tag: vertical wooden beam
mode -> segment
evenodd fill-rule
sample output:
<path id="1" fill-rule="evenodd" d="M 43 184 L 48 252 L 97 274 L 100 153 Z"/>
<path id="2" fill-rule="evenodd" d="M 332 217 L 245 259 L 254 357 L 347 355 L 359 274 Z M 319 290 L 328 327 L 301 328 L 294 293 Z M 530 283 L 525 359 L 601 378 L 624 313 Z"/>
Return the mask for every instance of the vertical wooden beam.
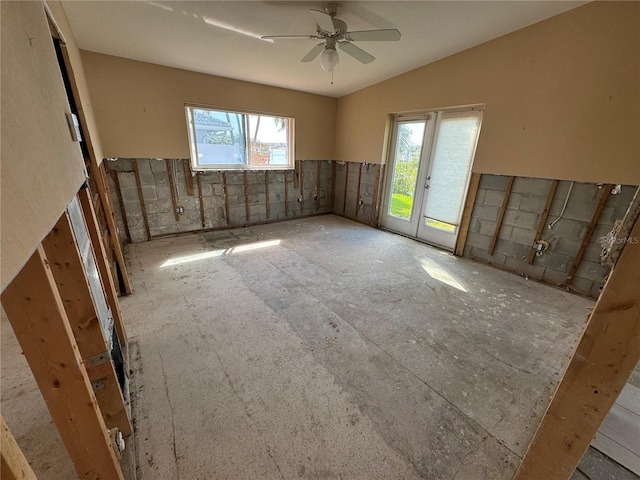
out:
<path id="1" fill-rule="evenodd" d="M 527 262 L 529 265 L 533 264 L 536 252 L 536 244 L 540 239 L 546 223 L 548 216 L 558 184 L 558 180 L 553 180 L 548 193 L 546 203 L 544 208 L 540 215 L 540 217 L 537 229 L 535 236 L 534 242 L 528 255 Z"/>
<path id="2" fill-rule="evenodd" d="M 250 218 L 249 193 L 248 195 L 248 173 L 246 170 L 243 172 L 244 186 L 245 210 L 246 216 L 246 222 L 249 222 Z"/>
<path id="3" fill-rule="evenodd" d="M 379 203 L 378 197 L 380 178 L 382 168 L 382 164 L 375 164 L 376 171 L 375 176 L 373 196 L 372 205 L 372 210 L 369 224 L 372 226 L 377 226 L 377 211 Z"/>
<path id="4" fill-rule="evenodd" d="M 193 176 L 191 173 L 190 162 L 187 158 L 182 160 L 187 192 L 188 195 L 193 196 L 195 195 L 194 186 Z"/>
<path id="5" fill-rule="evenodd" d="M 122 480 L 123 476 L 114 450 L 79 352 L 43 248 L 39 246 L 20 272 L 2 294 L 2 303 L 21 347 L 76 470 L 80 479 L 107 479 Z"/>
<path id="6" fill-rule="evenodd" d="M 132 160 L 133 165 L 138 194 L 139 200 L 141 207 L 142 214 L 145 227 L 145 231 L 147 236 L 147 240 L 151 240 L 150 228 L 149 226 L 143 194 L 141 184 L 139 170 L 136 159 Z"/>
<path id="7" fill-rule="evenodd" d="M 343 202 L 343 213 L 347 212 L 346 211 L 347 196 L 348 186 L 349 165 L 349 162 L 346 162 L 345 171 L 344 195 Z"/>
<path id="8" fill-rule="evenodd" d="M 229 226 L 230 222 L 230 214 L 228 192 L 227 179 L 226 172 L 222 172 L 223 182 L 223 188 L 225 203 L 225 214 L 227 226 Z"/>
<path id="9" fill-rule="evenodd" d="M 166 167 L 168 174 L 168 180 L 172 202 L 173 207 L 173 211 L 176 221 L 180 221 L 181 216 L 178 212 L 178 205 L 176 195 L 175 184 L 173 176 L 173 161 L 170 159 L 165 159 Z"/>
<path id="10" fill-rule="evenodd" d="M 117 171 L 111 171 L 111 175 L 113 180 L 120 208 L 121 218 L 122 216 L 125 232 L 127 243 L 131 243 L 131 238 L 126 211 L 124 205 L 119 179 Z"/>
<path id="11" fill-rule="evenodd" d="M 128 340 L 118 300 L 113 276 L 107 262 L 106 252 L 100 232 L 100 230 L 93 206 L 89 189 L 85 188 L 80 190 L 78 194 L 84 215 L 85 221 L 95 255 L 96 262 L 107 301 L 114 319 L 114 323 L 116 330 L 125 359 L 128 359 Z"/>
<path id="12" fill-rule="evenodd" d="M 5 421 L 4 417 L 0 416 L 0 477 L 4 480 L 37 480 L 35 475 L 24 455 L 14 438 Z"/>
<path id="13" fill-rule="evenodd" d="M 300 203 L 300 212 L 302 213 L 304 209 L 304 194 L 303 190 L 304 178 L 304 164 L 302 160 L 300 160 L 299 165 L 299 194 L 301 199 L 299 203 Z"/>
<path id="14" fill-rule="evenodd" d="M 604 187 L 594 214 L 582 240 L 581 245 L 572 263 L 565 281 L 566 284 L 570 285 L 578 268 L 587 247 L 597 224 L 603 209 L 610 195 L 613 188 L 613 184 L 606 184 Z"/>
<path id="15" fill-rule="evenodd" d="M 318 211 L 320 207 L 320 200 L 321 178 L 321 162 L 319 159 L 317 162 L 317 171 L 316 175 L 317 179 L 316 186 L 316 211 Z"/>
<path id="16" fill-rule="evenodd" d="M 360 210 L 360 190 L 361 186 L 362 168 L 363 164 L 361 162 L 359 165 L 358 182 L 357 187 L 356 202 L 356 206 L 355 213 L 356 211 L 356 216 L 357 218 Z"/>
<path id="17" fill-rule="evenodd" d="M 463 255 L 473 210 L 478 191 L 481 174 L 477 173 L 472 173 L 466 199 L 457 240 L 456 239 L 455 255 L 459 256 Z"/>
<path id="18" fill-rule="evenodd" d="M 506 210 L 514 180 L 514 176 L 510 176 L 508 179 L 504 196 L 503 200 L 498 216 L 494 233 L 488 251 L 488 255 L 493 255 L 497 242 Z"/>
<path id="19" fill-rule="evenodd" d="M 201 174 L 198 172 L 196 175 L 197 184 L 198 192 L 199 204 L 200 212 L 200 216 L 202 228 L 206 228 L 204 207 L 202 190 L 201 179 Z"/>
<path id="20" fill-rule="evenodd" d="M 65 212 L 60 218 L 53 229 L 42 242 L 43 247 L 59 292 L 66 314 L 89 378 L 91 382 L 100 382 L 100 387 L 95 393 L 104 421 L 108 428 L 116 427 L 126 436 L 131 435 L 131 426 L 118 380 L 98 317 L 91 291 L 87 279 L 87 275 L 68 214 Z"/>
<path id="21" fill-rule="evenodd" d="M 288 216 L 289 212 L 288 191 L 288 171 L 284 170 L 284 192 L 285 212 L 285 217 Z"/>
<path id="22" fill-rule="evenodd" d="M 300 161 L 294 161 L 294 185 L 294 189 L 297 189 L 299 184 L 299 171 Z"/>
<path id="23" fill-rule="evenodd" d="M 627 242 L 589 318 L 582 336 L 537 431 L 515 476 L 515 480 L 566 480 L 571 476 L 583 455 L 631 374 L 640 359 L 640 259 L 640 221 L 636 221 L 630 236 L 631 241 Z"/>
<path id="24" fill-rule="evenodd" d="M 270 217 L 270 208 L 269 187 L 269 171 L 265 169 L 265 198 L 266 214 L 266 218 L 269 219 Z"/>
<path id="25" fill-rule="evenodd" d="M 330 202 L 331 211 L 333 212 L 335 204 L 336 182 L 336 173 L 337 169 L 336 162 L 332 160 L 331 165 L 331 198 Z"/>

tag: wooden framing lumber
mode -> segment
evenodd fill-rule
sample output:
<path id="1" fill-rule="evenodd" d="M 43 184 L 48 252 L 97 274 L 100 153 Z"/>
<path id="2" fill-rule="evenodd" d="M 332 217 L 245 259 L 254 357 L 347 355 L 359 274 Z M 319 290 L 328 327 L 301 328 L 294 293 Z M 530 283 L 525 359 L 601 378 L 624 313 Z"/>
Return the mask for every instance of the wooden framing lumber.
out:
<path id="1" fill-rule="evenodd" d="M 563 376 L 552 398 L 551 402 L 514 478 L 518 480 L 564 480 L 569 479 L 640 359 L 640 256 L 640 242 L 627 242 L 589 318 L 582 336 Z M 636 221 L 629 238 L 640 238 L 640 222 Z"/>
<path id="2" fill-rule="evenodd" d="M 534 241 L 532 245 L 527 259 L 527 263 L 531 265 L 534 260 L 536 252 L 536 244 L 540 239 L 543 231 L 545 227 L 548 216 L 554 197 L 559 181 L 557 180 L 553 180 L 548 193 L 546 203 L 544 208 L 540 215 L 540 217 L 537 228 Z"/>
<path id="3" fill-rule="evenodd" d="M 173 175 L 173 161 L 170 159 L 165 159 L 166 167 L 168 175 L 168 180 L 172 202 L 173 207 L 173 211 L 176 221 L 180 221 L 181 216 L 178 212 L 178 204 L 176 196 L 175 183 Z"/>
<path id="4" fill-rule="evenodd" d="M 299 184 L 300 212 L 302 213 L 304 209 L 304 193 L 303 189 L 304 181 L 304 164 L 302 160 L 300 160 L 299 165 Z"/>
<path id="5" fill-rule="evenodd" d="M 4 417 L 0 416 L 0 477 L 4 480 L 37 480 L 35 475 L 23 453 L 5 422 Z"/>
<path id="6" fill-rule="evenodd" d="M 581 245 L 575 257 L 567 275 L 565 282 L 567 284 L 571 284 L 584 254 L 603 210 L 613 188 L 613 184 L 607 184 L 601 189 L 603 190 L 598 203 L 586 232 L 582 240 Z"/>
<path id="7" fill-rule="evenodd" d="M 289 213 L 288 189 L 288 171 L 284 170 L 284 193 L 285 213 L 285 217 L 287 217 Z"/>
<path id="8" fill-rule="evenodd" d="M 316 177 L 317 181 L 316 184 L 316 198 L 315 196 L 316 204 L 316 211 L 318 211 L 320 207 L 320 200 L 321 178 L 321 161 L 317 161 L 317 170 Z"/>
<path id="9" fill-rule="evenodd" d="M 346 211 L 347 198 L 348 188 L 348 182 L 349 166 L 349 162 L 346 162 L 345 167 L 345 176 L 344 189 L 343 208 L 342 210 L 344 214 Z"/>
<path id="10" fill-rule="evenodd" d="M 191 173 L 190 162 L 187 158 L 182 160 L 187 192 L 188 195 L 195 196 L 193 175 Z"/>
<path id="11" fill-rule="evenodd" d="M 105 479 L 122 480 L 123 476 L 115 452 L 85 369 L 43 247 L 40 245 L 19 273 L 1 295 L 2 303 L 27 361 L 31 369 L 63 442 L 73 462 L 79 479 Z"/>
<path id="12" fill-rule="evenodd" d="M 481 174 L 473 172 L 471 176 L 464 207 L 454 253 L 458 256 L 462 256 L 464 253 L 464 249 L 469 230 L 473 210 L 478 191 Z"/>
<path id="13" fill-rule="evenodd" d="M 89 189 L 85 188 L 80 190 L 78 194 L 80 201 L 92 246 L 95 254 L 95 258 L 107 301 L 114 319 L 114 324 L 124 356 L 128 363 L 128 339 L 122 316 L 114 282 L 111 270 L 108 265 L 105 248 L 99 230 L 98 222 L 94 212 Z"/>
<path id="14" fill-rule="evenodd" d="M 204 205 L 203 198 L 201 180 L 201 176 L 200 173 L 197 173 L 196 176 L 198 192 L 199 206 L 200 212 L 200 216 L 202 228 L 206 228 L 205 218 Z"/>
<path id="15" fill-rule="evenodd" d="M 229 205 L 228 190 L 227 177 L 226 172 L 222 172 L 223 182 L 223 188 L 225 204 L 225 211 L 226 223 L 228 227 L 230 223 L 230 212 Z"/>
<path id="16" fill-rule="evenodd" d="M 107 428 L 117 427 L 125 437 L 131 434 L 131 425 L 109 350 L 98 319 L 93 297 L 87 279 L 87 275 L 68 214 L 65 212 L 60 218 L 53 229 L 41 243 L 44 249 L 82 359 L 91 382 L 100 382 L 101 389 L 94 391 Z"/>
<path id="17" fill-rule="evenodd" d="M 118 171 L 110 171 L 111 174 L 119 203 L 121 216 L 123 221 L 126 239 L 128 243 L 131 243 L 131 238 L 126 211 L 124 204 L 118 175 Z"/>
<path id="18" fill-rule="evenodd" d="M 381 172 L 384 165 L 378 164 L 375 165 L 376 170 L 374 188 L 373 192 L 372 209 L 370 221 L 371 226 L 377 227 L 377 214 L 379 202 L 378 199 L 379 186 L 381 178 Z"/>
<path id="19" fill-rule="evenodd" d="M 357 186 L 356 201 L 355 216 L 358 217 L 360 209 L 360 191 L 361 185 L 362 169 L 363 165 L 361 162 L 359 165 L 358 181 Z"/>
<path id="20" fill-rule="evenodd" d="M 335 210 L 334 209 L 335 204 L 336 182 L 336 172 L 337 168 L 336 163 L 337 162 L 333 161 L 331 163 L 331 198 L 330 203 L 331 211 Z"/>
<path id="21" fill-rule="evenodd" d="M 293 177 L 294 183 L 294 189 L 297 189 L 299 185 L 299 173 L 300 161 L 294 161 L 294 179 Z"/>
<path id="22" fill-rule="evenodd" d="M 136 159 L 132 160 L 137 188 L 138 195 L 145 227 L 145 231 L 147 236 L 147 240 L 151 240 L 151 236 L 150 229 L 146 209 L 144 198 L 142 190 L 140 177 L 139 170 Z"/>
<path id="23" fill-rule="evenodd" d="M 269 187 L 269 172 L 267 169 L 265 172 L 265 200 L 266 218 L 269 219 L 270 217 L 270 208 Z"/>
<path id="24" fill-rule="evenodd" d="M 250 222 L 250 208 L 249 204 L 248 183 L 248 173 L 245 169 L 245 171 L 243 171 L 244 191 L 245 207 L 246 218 L 246 222 Z"/>
<path id="25" fill-rule="evenodd" d="M 493 255 L 497 242 L 506 210 L 515 176 L 510 176 L 508 179 L 504 196 L 502 204 L 500 208 L 493 237 L 492 238 L 488 251 L 488 255 Z"/>

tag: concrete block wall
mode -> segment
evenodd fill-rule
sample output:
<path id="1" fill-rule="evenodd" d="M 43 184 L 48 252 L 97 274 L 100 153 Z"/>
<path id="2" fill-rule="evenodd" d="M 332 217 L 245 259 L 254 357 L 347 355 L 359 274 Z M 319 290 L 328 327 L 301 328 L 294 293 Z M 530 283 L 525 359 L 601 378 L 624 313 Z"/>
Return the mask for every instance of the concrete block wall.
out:
<path id="1" fill-rule="evenodd" d="M 117 217 L 119 234 L 122 241 L 127 242 L 122 207 L 125 213 L 131 242 L 147 241 L 147 237 L 139 192 L 142 192 L 151 237 L 190 231 L 235 227 L 331 212 L 331 161 L 297 161 L 295 170 L 283 171 L 246 171 L 247 188 L 245 193 L 245 173 L 241 171 L 215 171 L 199 173 L 204 215 L 204 227 L 202 223 L 197 183 L 197 178 L 193 178 L 194 194 L 189 196 L 186 180 L 192 173 L 184 168 L 185 162 L 180 159 L 171 160 L 178 207 L 183 207 L 184 211 L 177 221 L 174 211 L 167 162 L 163 159 L 118 159 L 106 161 L 106 167 L 109 172 L 108 178 Z M 135 178 L 133 162 L 137 163 L 140 180 L 140 190 Z M 229 218 L 225 215 L 228 201 Z M 119 191 L 115 181 L 113 175 L 117 176 Z M 269 202 L 267 207 L 267 184 Z M 225 176 L 226 180 L 226 199 L 225 194 Z"/>
<path id="2" fill-rule="evenodd" d="M 469 228 L 464 254 L 557 285 L 564 284 L 598 204 L 602 192 L 601 185 L 590 183 L 573 183 L 564 214 L 550 230 L 547 226 L 560 216 L 572 182 L 562 181 L 558 183 L 541 238 L 549 243 L 549 248 L 540 256 L 535 257 L 532 265 L 527 264 L 527 258 L 534 242 L 540 218 L 545 206 L 552 180 L 535 178 L 515 177 L 494 253 L 490 256 L 488 252 L 509 178 L 505 176 L 482 174 Z M 601 250 L 600 241 L 613 227 L 614 221 L 623 217 L 637 187 L 633 186 L 622 186 L 621 192 L 608 198 L 571 284 L 574 289 L 596 297 L 609 270 L 600 264 L 599 259 Z"/>
<path id="3" fill-rule="evenodd" d="M 333 213 L 344 216 L 362 223 L 373 225 L 374 221 L 373 211 L 381 191 L 376 185 L 382 174 L 382 165 L 374 164 L 336 162 L 336 173 L 334 203 Z"/>

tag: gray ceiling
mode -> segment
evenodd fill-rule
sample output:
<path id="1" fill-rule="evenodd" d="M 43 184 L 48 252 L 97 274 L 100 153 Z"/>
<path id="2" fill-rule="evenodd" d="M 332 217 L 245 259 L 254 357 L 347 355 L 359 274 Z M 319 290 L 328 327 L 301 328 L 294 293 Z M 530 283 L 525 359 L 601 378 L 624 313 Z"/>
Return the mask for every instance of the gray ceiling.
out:
<path id="1" fill-rule="evenodd" d="M 73 1 L 63 2 L 78 45 L 81 49 L 199 72 L 339 97 L 540 21 L 586 3 L 571 1 L 343 1 L 338 17 L 347 23 L 349 30 L 397 28 L 403 35 L 399 42 L 357 42 L 358 46 L 377 57 L 373 63 L 363 65 L 339 50 L 340 64 L 331 86 L 331 75 L 322 70 L 318 59 L 308 64 L 298 61 L 319 41 L 307 39 L 268 41 L 259 38 L 263 35 L 298 34 L 315 34 L 315 24 L 308 9 L 324 9 L 326 2 L 302 1 Z"/>

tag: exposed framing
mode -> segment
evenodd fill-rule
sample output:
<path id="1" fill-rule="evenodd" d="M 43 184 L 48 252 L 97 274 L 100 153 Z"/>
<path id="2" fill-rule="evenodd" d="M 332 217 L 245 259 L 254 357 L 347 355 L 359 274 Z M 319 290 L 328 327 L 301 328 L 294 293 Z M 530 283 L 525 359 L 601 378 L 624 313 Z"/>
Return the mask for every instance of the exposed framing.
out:
<path id="1" fill-rule="evenodd" d="M 0 414 L 0 478 L 7 480 L 37 480 L 35 475 L 23 453 L 3 418 Z"/>
<path id="2" fill-rule="evenodd" d="M 505 192 L 496 223 L 494 234 L 490 243 L 488 251 L 488 255 L 493 255 L 499 236 L 506 210 L 509 200 L 515 176 L 510 176 L 508 179 Z"/>

